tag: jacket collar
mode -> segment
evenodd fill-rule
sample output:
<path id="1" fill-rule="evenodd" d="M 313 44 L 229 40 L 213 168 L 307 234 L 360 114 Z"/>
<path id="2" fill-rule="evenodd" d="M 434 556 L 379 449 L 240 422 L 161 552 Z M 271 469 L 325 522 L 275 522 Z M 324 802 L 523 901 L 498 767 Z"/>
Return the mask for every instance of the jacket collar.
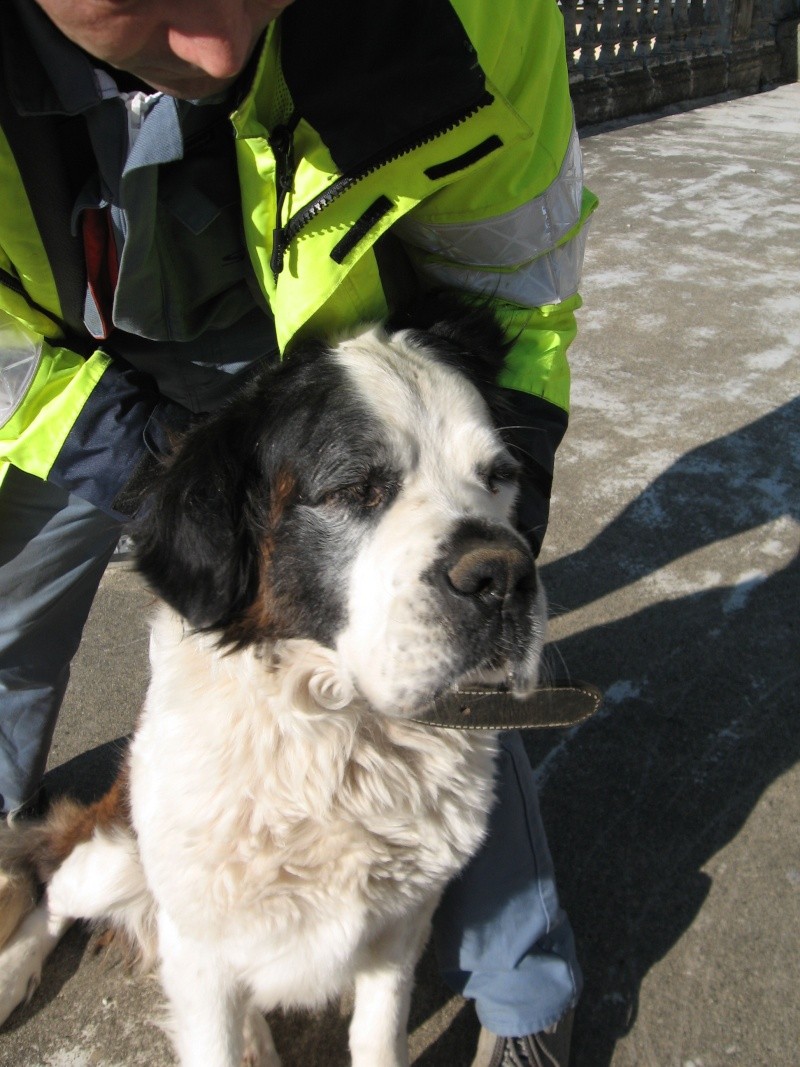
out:
<path id="1" fill-rule="evenodd" d="M 76 115 L 96 105 L 102 98 L 94 73 L 93 63 L 83 51 L 62 35 L 33 0 L 12 0 L 11 6 L 17 15 L 17 25 L 3 25 L 4 58 L 9 95 L 21 115 L 40 115 L 51 114 Z"/>
<path id="2" fill-rule="evenodd" d="M 454 117 L 467 113 L 486 99 L 486 82 L 476 51 L 449 0 L 382 0 L 378 16 L 374 0 L 298 0 L 280 15 L 282 72 L 296 110 L 319 133 L 341 173 L 348 173 L 403 148 L 409 139 L 440 133 Z"/>

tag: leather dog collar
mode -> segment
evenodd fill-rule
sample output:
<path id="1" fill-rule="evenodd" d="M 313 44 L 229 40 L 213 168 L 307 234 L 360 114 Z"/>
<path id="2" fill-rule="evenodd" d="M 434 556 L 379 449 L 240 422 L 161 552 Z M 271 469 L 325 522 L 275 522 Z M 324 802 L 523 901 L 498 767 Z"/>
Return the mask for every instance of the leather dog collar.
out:
<path id="1" fill-rule="evenodd" d="M 437 698 L 424 713 L 412 721 L 447 729 L 505 731 L 510 730 L 567 727 L 580 723 L 596 712 L 602 702 L 602 692 L 590 683 L 558 680 L 549 685 L 539 688 L 528 697 L 518 698 L 503 687 L 475 685 Z"/>

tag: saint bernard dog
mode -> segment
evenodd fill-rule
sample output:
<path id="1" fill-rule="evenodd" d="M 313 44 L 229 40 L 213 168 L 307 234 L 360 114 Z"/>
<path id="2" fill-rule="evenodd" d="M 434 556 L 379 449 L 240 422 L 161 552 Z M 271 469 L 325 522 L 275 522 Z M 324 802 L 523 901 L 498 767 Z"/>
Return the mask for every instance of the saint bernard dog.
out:
<path id="1" fill-rule="evenodd" d="M 489 312 L 434 303 L 406 326 L 375 326 L 331 344 L 306 344 L 280 367 L 258 371 L 234 400 L 188 432 L 155 482 L 137 536 L 140 570 L 161 600 L 150 631 L 151 682 L 121 775 L 108 795 L 90 807 L 61 799 L 42 823 L 6 830 L 0 846 L 8 885 L 31 889 L 31 905 L 0 953 L 0 1020 L 33 993 L 46 957 L 74 919 L 108 923 L 134 941 L 143 960 L 158 965 L 178 1058 L 183 1067 L 274 1067 L 280 1063 L 263 1013 L 276 1007 L 317 1006 L 355 985 L 350 1047 L 355 1067 L 398 1067 L 408 1062 L 406 1030 L 412 976 L 442 890 L 482 844 L 493 794 L 494 733 L 444 729 L 421 722 L 433 701 L 470 680 L 501 681 L 521 697 L 535 688 L 545 629 L 545 602 L 529 547 L 514 525 L 520 465 L 503 434 L 492 387 L 507 349 L 502 331 Z"/>

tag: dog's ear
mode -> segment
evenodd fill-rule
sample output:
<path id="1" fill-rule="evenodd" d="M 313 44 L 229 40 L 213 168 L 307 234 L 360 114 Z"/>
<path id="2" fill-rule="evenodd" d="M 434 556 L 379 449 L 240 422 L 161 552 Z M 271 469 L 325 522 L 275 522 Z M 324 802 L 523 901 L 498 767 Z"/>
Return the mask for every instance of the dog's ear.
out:
<path id="1" fill-rule="evenodd" d="M 232 616 L 252 601 L 259 583 L 259 550 L 248 487 L 253 481 L 257 461 L 258 430 L 242 419 L 242 408 L 235 404 L 216 413 L 188 432 L 156 481 L 133 526 L 138 568 L 155 592 L 198 629 L 223 628 Z"/>
<path id="2" fill-rule="evenodd" d="M 436 290 L 419 298 L 392 316 L 387 323 L 389 333 L 401 330 L 410 330 L 412 339 L 435 350 L 441 358 L 463 372 L 480 390 L 492 404 L 495 399 L 495 384 L 511 345 L 495 313 L 485 301 L 468 301 L 449 290 Z"/>

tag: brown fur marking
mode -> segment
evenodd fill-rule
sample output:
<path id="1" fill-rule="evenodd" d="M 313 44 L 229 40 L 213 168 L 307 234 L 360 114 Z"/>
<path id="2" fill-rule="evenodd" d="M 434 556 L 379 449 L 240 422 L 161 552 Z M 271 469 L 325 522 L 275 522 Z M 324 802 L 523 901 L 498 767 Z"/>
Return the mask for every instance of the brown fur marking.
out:
<path id="1" fill-rule="evenodd" d="M 85 805 L 69 798 L 63 798 L 55 803 L 40 828 L 32 858 L 37 874 L 42 881 L 46 881 L 77 845 L 89 840 L 96 829 L 107 830 L 115 826 L 130 826 L 129 789 L 129 772 L 125 763 L 108 792 L 96 802 Z"/>
<path id="2" fill-rule="evenodd" d="M 253 602 L 242 615 L 225 631 L 225 643 L 230 644 L 236 649 L 264 640 L 274 631 L 275 621 L 279 614 L 271 583 L 272 531 L 277 527 L 296 493 L 296 479 L 290 471 L 285 469 L 279 473 L 271 490 L 269 513 L 269 532 L 260 547 L 258 590 Z"/>
<path id="3" fill-rule="evenodd" d="M 293 499 L 296 489 L 296 480 L 294 475 L 291 471 L 284 469 L 279 473 L 271 490 L 269 517 L 270 529 L 275 529 L 282 517 L 284 512 Z"/>

